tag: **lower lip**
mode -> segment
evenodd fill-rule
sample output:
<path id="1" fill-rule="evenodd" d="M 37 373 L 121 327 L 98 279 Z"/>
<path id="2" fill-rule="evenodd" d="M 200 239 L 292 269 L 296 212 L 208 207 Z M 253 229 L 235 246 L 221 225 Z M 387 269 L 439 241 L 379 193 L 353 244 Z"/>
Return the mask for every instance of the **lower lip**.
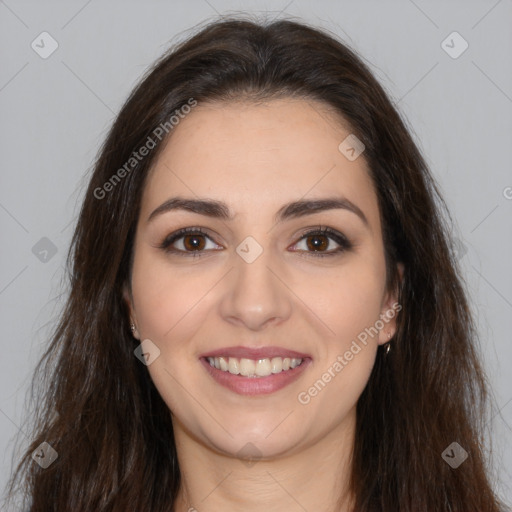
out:
<path id="1" fill-rule="evenodd" d="M 211 366 L 207 359 L 201 358 L 201 362 L 209 373 L 218 383 L 236 393 L 243 395 L 253 396 L 273 393 L 281 389 L 290 384 L 300 377 L 300 376 L 311 362 L 311 358 L 305 358 L 299 366 L 289 370 L 263 377 L 246 377 L 232 374 L 229 372 L 223 371 Z"/>

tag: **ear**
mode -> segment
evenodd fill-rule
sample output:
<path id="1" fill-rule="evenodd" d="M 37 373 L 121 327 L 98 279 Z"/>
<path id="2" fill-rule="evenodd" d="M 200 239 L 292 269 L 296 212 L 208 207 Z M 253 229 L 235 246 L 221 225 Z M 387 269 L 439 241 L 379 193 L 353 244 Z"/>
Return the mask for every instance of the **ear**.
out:
<path id="1" fill-rule="evenodd" d="M 383 324 L 383 325 L 379 332 L 378 344 L 382 345 L 392 340 L 396 332 L 396 319 L 398 312 L 402 309 L 402 305 L 398 303 L 398 291 L 403 281 L 404 269 L 404 264 L 399 262 L 397 265 L 399 276 L 399 281 L 398 285 L 394 290 L 388 291 L 384 300 L 380 315 L 380 320 Z"/>
<path id="2" fill-rule="evenodd" d="M 122 291 L 123 299 L 129 310 L 131 314 L 131 312 L 133 308 L 132 297 L 131 292 L 127 283 L 125 283 L 122 288 Z"/>
<path id="3" fill-rule="evenodd" d="M 132 331 L 133 338 L 140 339 L 140 335 L 137 328 L 137 322 L 133 304 L 133 298 L 128 284 L 123 285 L 123 299 L 127 307 L 128 312 L 129 316 L 128 321 L 131 328 L 132 323 L 136 328 Z"/>

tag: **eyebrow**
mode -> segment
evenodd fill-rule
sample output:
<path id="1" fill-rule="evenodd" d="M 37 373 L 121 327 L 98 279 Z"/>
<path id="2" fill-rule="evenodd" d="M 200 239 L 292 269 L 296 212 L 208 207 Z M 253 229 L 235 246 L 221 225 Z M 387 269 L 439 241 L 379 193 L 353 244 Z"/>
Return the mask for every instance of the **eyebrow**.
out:
<path id="1" fill-rule="evenodd" d="M 362 220 L 366 227 L 370 228 L 368 220 L 360 208 L 348 199 L 343 197 L 331 197 L 327 198 L 308 200 L 300 200 L 287 203 L 279 209 L 274 218 L 274 222 L 279 223 L 289 219 L 293 219 L 320 212 L 333 209 L 343 209 L 351 212 L 355 214 Z M 202 215 L 227 221 L 232 221 L 235 217 L 231 214 L 227 204 L 220 201 L 209 199 L 191 199 L 179 197 L 174 197 L 169 199 L 155 209 L 148 217 L 147 222 L 149 222 L 159 215 L 175 210 L 183 210 L 188 211 Z"/>

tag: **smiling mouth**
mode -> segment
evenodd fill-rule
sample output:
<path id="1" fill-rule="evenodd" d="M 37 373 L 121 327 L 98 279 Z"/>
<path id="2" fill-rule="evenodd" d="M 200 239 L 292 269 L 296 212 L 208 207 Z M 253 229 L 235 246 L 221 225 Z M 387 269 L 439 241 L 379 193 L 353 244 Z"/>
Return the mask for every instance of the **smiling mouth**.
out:
<path id="1" fill-rule="evenodd" d="M 205 357 L 211 366 L 223 372 L 250 378 L 267 377 L 271 375 L 285 373 L 301 365 L 305 359 L 301 358 L 277 357 L 269 358 L 264 358 L 255 360 L 246 358 L 226 357 Z"/>

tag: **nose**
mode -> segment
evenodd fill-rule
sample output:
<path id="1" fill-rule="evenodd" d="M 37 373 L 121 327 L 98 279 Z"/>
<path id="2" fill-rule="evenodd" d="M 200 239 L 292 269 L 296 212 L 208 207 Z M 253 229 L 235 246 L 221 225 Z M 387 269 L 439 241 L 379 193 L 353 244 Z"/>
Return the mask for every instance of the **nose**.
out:
<path id="1" fill-rule="evenodd" d="M 273 258 L 269 249 L 265 249 L 253 260 L 251 256 L 251 251 L 258 250 L 253 241 L 253 245 L 241 245 L 238 252 L 233 254 L 233 263 L 234 267 L 227 275 L 224 284 L 225 288 L 220 306 L 220 313 L 226 321 L 253 331 L 261 330 L 270 325 L 280 324 L 288 319 L 291 312 L 293 294 L 287 286 L 283 268 L 277 259 Z"/>

